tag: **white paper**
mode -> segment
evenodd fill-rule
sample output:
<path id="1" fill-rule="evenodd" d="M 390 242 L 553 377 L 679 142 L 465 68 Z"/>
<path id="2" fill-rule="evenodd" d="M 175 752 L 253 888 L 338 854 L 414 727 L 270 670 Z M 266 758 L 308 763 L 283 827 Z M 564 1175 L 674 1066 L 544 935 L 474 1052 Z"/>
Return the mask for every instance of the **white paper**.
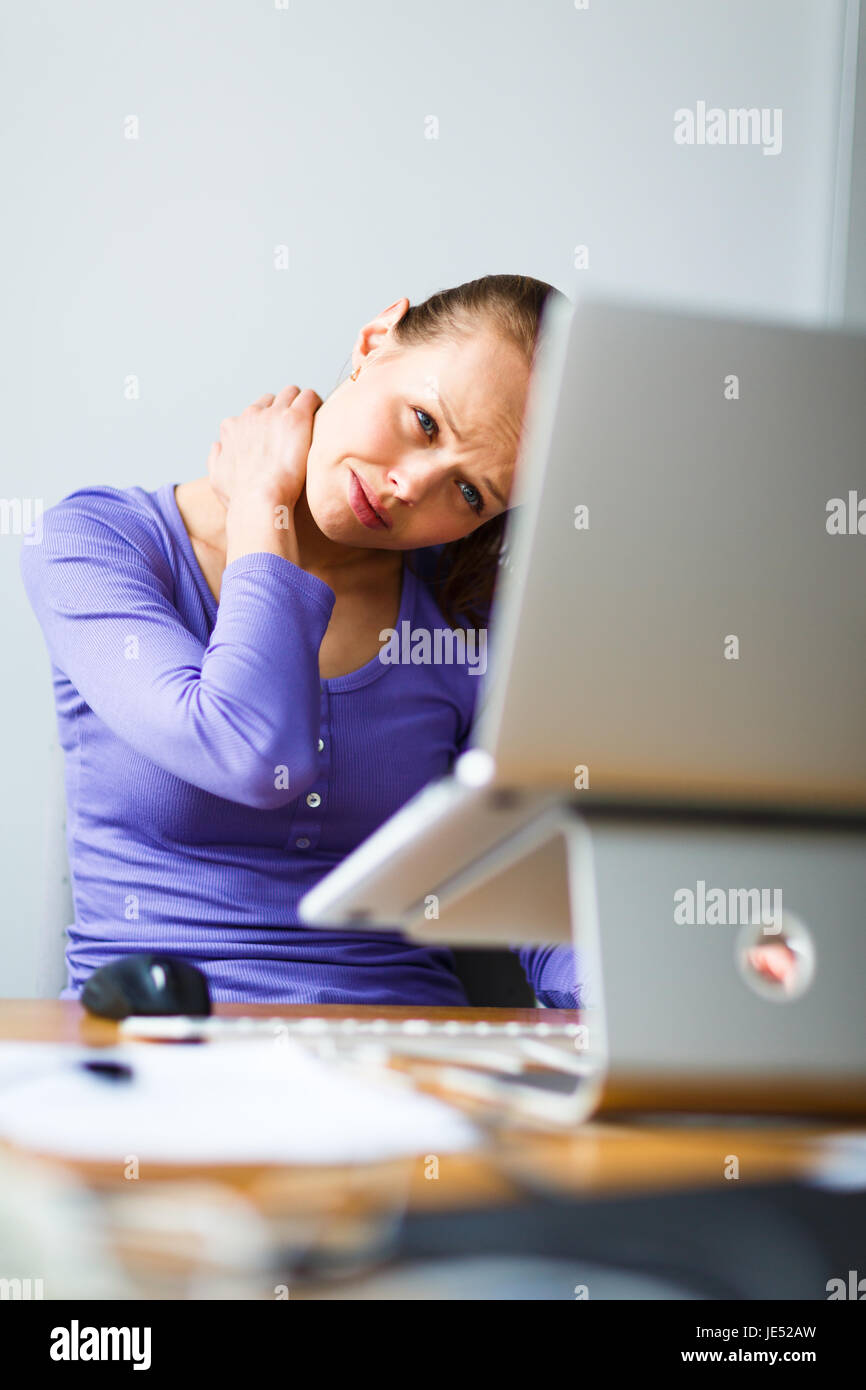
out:
<path id="1" fill-rule="evenodd" d="M 480 1144 L 479 1130 L 449 1105 L 394 1081 L 358 1077 L 325 1060 L 318 1059 L 289 1039 L 187 1045 L 131 1043 L 105 1050 L 38 1043 L 0 1042 L 0 1137 L 33 1151 L 124 1164 L 132 1157 L 151 1162 L 337 1164 L 460 1151 Z M 80 1069 L 82 1060 L 122 1060 L 133 1068 L 133 1080 L 111 1082 Z"/>

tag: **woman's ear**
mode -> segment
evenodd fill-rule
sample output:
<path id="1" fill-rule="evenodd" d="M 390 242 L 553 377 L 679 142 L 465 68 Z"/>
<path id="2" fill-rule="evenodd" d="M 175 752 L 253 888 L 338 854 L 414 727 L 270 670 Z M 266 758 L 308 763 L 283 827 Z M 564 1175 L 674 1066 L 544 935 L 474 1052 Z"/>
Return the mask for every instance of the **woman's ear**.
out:
<path id="1" fill-rule="evenodd" d="M 370 354 L 381 348 L 390 330 L 404 315 L 409 306 L 409 298 L 403 297 L 395 302 L 360 329 L 352 354 L 352 364 L 353 372 L 360 367 Z"/>

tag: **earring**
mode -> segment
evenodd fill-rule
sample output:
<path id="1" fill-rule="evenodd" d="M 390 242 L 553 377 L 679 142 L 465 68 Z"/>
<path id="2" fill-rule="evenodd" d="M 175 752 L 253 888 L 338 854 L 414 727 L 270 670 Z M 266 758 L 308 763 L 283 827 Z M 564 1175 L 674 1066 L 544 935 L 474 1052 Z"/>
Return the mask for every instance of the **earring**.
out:
<path id="1" fill-rule="evenodd" d="M 351 374 L 351 378 L 353 381 L 357 379 L 360 371 L 360 365 Z"/>

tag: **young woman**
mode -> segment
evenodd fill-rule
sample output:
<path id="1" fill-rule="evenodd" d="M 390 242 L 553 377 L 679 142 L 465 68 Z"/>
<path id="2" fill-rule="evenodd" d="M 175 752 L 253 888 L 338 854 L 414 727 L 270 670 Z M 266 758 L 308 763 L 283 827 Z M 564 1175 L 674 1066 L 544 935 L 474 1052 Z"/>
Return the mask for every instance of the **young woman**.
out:
<path id="1" fill-rule="evenodd" d="M 44 514 L 42 544 L 22 547 L 23 581 L 48 643 L 66 771 L 69 846 L 76 920 L 69 928 L 67 999 L 77 997 L 88 974 L 114 957 L 148 950 L 175 953 L 203 969 L 214 1000 L 441 1005 L 466 1003 L 450 951 L 409 942 L 396 931 L 348 932 L 300 925 L 296 905 L 304 893 L 428 781 L 445 773 L 468 738 L 479 680 L 470 664 L 400 664 L 380 661 L 382 629 L 429 630 L 484 625 L 494 587 L 526 395 L 543 303 L 553 287 L 528 277 L 497 275 L 436 294 L 418 307 L 401 298 L 361 329 L 352 354 L 353 371 L 324 402 L 312 390 L 289 386 L 223 422 L 203 478 L 154 490 L 97 486 L 76 490 Z M 574 956 L 569 948 L 520 949 L 520 958 L 539 999 L 552 1006 L 577 1003 Z"/>

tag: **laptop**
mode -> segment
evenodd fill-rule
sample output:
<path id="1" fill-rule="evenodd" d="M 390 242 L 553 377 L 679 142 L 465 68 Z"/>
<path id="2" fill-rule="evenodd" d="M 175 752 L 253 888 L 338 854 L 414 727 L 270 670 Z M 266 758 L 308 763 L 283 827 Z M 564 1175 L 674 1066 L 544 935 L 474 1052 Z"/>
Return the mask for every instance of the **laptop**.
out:
<path id="1" fill-rule="evenodd" d="M 311 924 L 403 927 L 410 935 L 442 943 L 573 941 L 586 971 L 588 1007 L 596 1018 L 593 1066 L 605 1076 L 601 1094 L 632 1104 L 647 1094 L 728 1102 L 858 1109 L 866 1092 L 866 1027 L 857 995 L 866 960 L 866 588 L 866 336 L 854 332 L 734 317 L 584 294 L 548 305 L 528 397 L 507 534 L 509 562 L 497 589 L 471 747 L 303 897 L 299 914 Z M 770 944 L 771 970 L 746 965 Z"/>

